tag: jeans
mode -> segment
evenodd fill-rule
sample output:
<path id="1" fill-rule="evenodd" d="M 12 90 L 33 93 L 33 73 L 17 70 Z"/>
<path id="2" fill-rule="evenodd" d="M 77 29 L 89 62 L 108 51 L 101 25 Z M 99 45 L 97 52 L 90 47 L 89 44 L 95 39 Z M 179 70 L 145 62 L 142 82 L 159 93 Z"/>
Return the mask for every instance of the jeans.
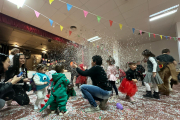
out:
<path id="1" fill-rule="evenodd" d="M 80 88 L 82 92 L 84 98 L 87 99 L 92 106 L 97 107 L 97 105 L 95 101 L 95 100 L 100 101 L 104 100 L 102 99 L 107 99 L 111 96 L 112 92 L 113 91 L 110 91 L 104 90 L 99 87 L 92 85 L 88 85 L 84 84 L 80 86 Z"/>

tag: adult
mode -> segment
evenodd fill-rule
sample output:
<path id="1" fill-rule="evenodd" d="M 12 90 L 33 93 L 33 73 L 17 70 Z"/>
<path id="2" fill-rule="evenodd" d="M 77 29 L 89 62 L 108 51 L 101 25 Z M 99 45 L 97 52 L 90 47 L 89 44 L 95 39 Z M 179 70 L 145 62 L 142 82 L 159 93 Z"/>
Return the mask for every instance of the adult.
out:
<path id="1" fill-rule="evenodd" d="M 22 78 L 21 79 L 18 83 L 13 86 L 14 92 L 15 90 L 15 95 L 13 99 L 14 100 L 20 105 L 28 105 L 30 100 L 29 99 L 28 95 L 26 94 L 27 93 L 25 92 L 29 90 L 29 86 L 25 83 L 30 81 L 27 76 L 27 70 L 25 66 L 25 55 L 19 53 L 15 55 L 13 59 L 13 66 L 10 66 L 7 72 L 6 71 L 5 80 L 4 82 L 8 81 L 8 80 L 21 72 L 23 72 Z M 10 105 L 11 103 L 11 101 L 10 101 L 6 104 Z"/>
<path id="2" fill-rule="evenodd" d="M 143 72 L 144 74 L 145 70 L 143 66 L 142 66 L 140 61 L 137 61 L 137 68 L 136 68 L 138 72 L 138 76 L 139 76 L 142 82 L 142 85 L 145 86 L 143 81 L 144 79 Z"/>
<path id="3" fill-rule="evenodd" d="M 106 109 L 106 104 L 108 100 L 108 99 L 112 94 L 112 86 L 109 82 L 107 78 L 107 75 L 103 68 L 101 67 L 102 63 L 102 59 L 101 56 L 97 55 L 96 55 L 92 57 L 92 64 L 91 62 L 92 67 L 90 69 L 83 71 L 82 70 L 78 68 L 76 64 L 73 64 L 72 67 L 76 68 L 76 70 L 79 74 L 83 76 L 87 76 L 91 77 L 91 78 L 93 85 L 89 85 L 85 84 L 81 85 L 80 90 L 81 88 L 82 93 L 84 98 L 88 100 L 91 105 L 91 107 L 86 109 L 85 108 L 85 112 L 95 112 L 100 110 L 100 108 L 102 109 Z M 100 101 L 100 104 L 99 107 L 95 101 L 95 100 Z"/>
<path id="4" fill-rule="evenodd" d="M 11 54 L 9 56 L 10 61 L 10 65 L 13 65 L 13 61 L 14 55 L 15 55 L 21 51 L 17 48 L 13 48 L 11 51 Z"/>
<path id="5" fill-rule="evenodd" d="M 170 75 L 172 77 L 171 82 L 175 82 L 173 83 L 177 84 L 178 80 L 177 78 L 178 74 L 176 71 L 176 67 L 175 67 L 177 64 L 176 60 L 171 56 L 168 54 L 170 54 L 170 50 L 168 49 L 163 49 L 162 51 L 162 55 L 157 56 L 157 59 L 159 63 L 161 68 L 159 72 L 159 74 L 162 79 L 164 83 L 160 85 L 158 85 L 160 93 L 165 95 L 169 95 L 170 91 L 170 80 L 169 82 Z"/>
<path id="6" fill-rule="evenodd" d="M 2 109 L 4 107 L 6 99 L 7 100 L 13 99 L 13 96 L 14 92 L 12 88 L 12 86 L 18 82 L 19 80 L 20 82 L 21 77 L 14 76 L 14 78 L 13 79 L 9 79 L 6 83 L 4 82 L 0 82 L 0 109 Z M 0 53 L 0 75 L 2 75 L 6 70 L 7 72 L 9 65 L 10 67 L 10 60 L 7 55 Z"/>

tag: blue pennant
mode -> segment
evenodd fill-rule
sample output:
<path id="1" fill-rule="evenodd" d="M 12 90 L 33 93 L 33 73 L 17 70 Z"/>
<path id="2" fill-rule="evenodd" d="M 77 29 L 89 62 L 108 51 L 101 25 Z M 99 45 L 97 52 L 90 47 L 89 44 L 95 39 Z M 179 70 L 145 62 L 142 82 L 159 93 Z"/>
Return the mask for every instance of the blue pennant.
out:
<path id="1" fill-rule="evenodd" d="M 52 27 L 53 22 L 50 18 L 49 21 Z"/>
<path id="2" fill-rule="evenodd" d="M 135 29 L 135 28 L 132 28 L 133 33 L 134 35 Z"/>
<path id="3" fill-rule="evenodd" d="M 73 6 L 67 3 L 67 10 L 70 11 L 72 7 Z"/>

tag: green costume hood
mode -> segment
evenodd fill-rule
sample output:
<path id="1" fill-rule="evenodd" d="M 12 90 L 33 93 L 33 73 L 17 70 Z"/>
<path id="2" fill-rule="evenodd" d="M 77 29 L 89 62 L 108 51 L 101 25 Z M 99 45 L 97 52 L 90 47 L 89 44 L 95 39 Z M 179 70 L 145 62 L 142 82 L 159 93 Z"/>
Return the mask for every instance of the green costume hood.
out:
<path id="1" fill-rule="evenodd" d="M 56 82 L 60 80 L 62 81 L 61 77 L 62 79 L 62 77 L 66 77 L 65 74 L 61 73 L 56 73 L 52 75 L 53 81 Z"/>

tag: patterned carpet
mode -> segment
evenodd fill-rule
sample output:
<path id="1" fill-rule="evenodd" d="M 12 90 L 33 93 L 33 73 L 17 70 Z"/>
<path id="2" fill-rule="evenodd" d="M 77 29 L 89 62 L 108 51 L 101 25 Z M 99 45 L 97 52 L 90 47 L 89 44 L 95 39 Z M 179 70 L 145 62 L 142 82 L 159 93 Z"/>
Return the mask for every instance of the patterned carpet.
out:
<path id="1" fill-rule="evenodd" d="M 61 120 L 59 119 L 66 120 L 101 120 L 99 119 L 106 120 L 158 120 L 180 120 L 180 99 L 179 101 L 180 95 L 180 85 L 174 87 L 174 90 L 169 97 L 163 96 L 161 96 L 161 100 L 150 99 L 146 99 L 142 98 L 142 96 L 145 92 L 145 87 L 142 87 L 139 82 L 138 85 L 138 91 L 135 96 L 136 102 L 135 104 L 132 104 L 126 100 L 125 99 L 125 95 L 124 95 L 120 93 L 120 99 L 110 99 L 108 102 L 108 109 L 106 110 L 94 113 L 88 113 L 88 114 L 84 112 L 84 108 L 86 108 L 90 106 L 88 102 L 81 97 L 81 95 L 80 91 L 76 88 L 75 89 L 77 93 L 77 97 L 73 97 L 68 101 L 67 108 L 70 114 L 67 116 L 60 116 L 56 114 L 50 114 L 50 110 L 48 108 L 43 114 L 33 110 L 33 105 L 37 96 L 31 92 L 28 93 L 30 97 L 31 101 L 30 105 L 25 106 L 21 106 L 17 105 L 17 103 L 13 101 L 11 106 L 5 106 L 0 112 L 0 120 L 12 120 L 16 119 L 25 120 Z M 121 110 L 120 110 L 116 108 L 116 103 L 121 103 L 125 109 Z"/>

